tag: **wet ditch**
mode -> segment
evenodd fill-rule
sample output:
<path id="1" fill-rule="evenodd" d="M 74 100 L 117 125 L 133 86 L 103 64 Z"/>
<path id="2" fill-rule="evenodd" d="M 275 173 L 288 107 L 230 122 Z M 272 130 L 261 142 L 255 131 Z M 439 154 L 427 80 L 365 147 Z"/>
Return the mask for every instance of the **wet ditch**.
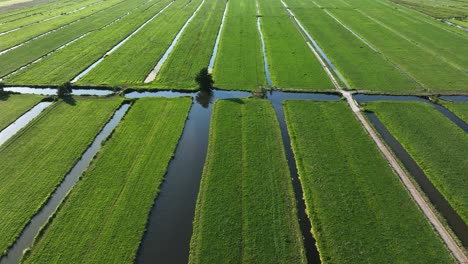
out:
<path id="1" fill-rule="evenodd" d="M 212 73 L 214 65 L 214 64 L 217 54 L 219 44 L 221 35 L 224 25 L 226 14 L 227 14 L 229 1 L 226 1 L 225 9 L 223 15 L 219 29 L 213 49 L 212 55 L 209 62 L 208 69 L 209 73 Z"/>
<path id="2" fill-rule="evenodd" d="M 114 129 L 119 123 L 131 105 L 127 103 L 120 106 L 120 108 L 116 111 L 112 117 L 95 138 L 93 142 L 83 154 L 78 162 L 74 166 L 46 202 L 41 208 L 36 215 L 34 215 L 30 222 L 23 230 L 19 237 L 8 251 L 8 253 L 0 259 L 0 264 L 14 264 L 19 263 L 24 251 L 32 245 L 36 236 L 40 231 L 42 226 L 46 224 L 48 220 L 54 213 L 60 204 L 79 179 L 101 147 L 102 143 L 107 139 Z"/>
<path id="3" fill-rule="evenodd" d="M 40 102 L 33 107 L 28 111 L 22 115 L 12 123 L 4 129 L 0 131 L 0 146 L 10 139 L 12 137 L 19 131 L 23 128 L 49 106 L 53 103 L 51 102 Z"/>
<path id="4" fill-rule="evenodd" d="M 468 228 L 462 219 L 434 186 L 427 177 L 424 172 L 409 154 L 406 150 L 387 129 L 374 113 L 366 112 L 366 116 L 383 139 L 402 163 L 407 171 L 411 174 L 422 190 L 429 199 L 431 203 L 447 222 L 452 230 L 462 243 L 465 248 L 468 247 Z"/>

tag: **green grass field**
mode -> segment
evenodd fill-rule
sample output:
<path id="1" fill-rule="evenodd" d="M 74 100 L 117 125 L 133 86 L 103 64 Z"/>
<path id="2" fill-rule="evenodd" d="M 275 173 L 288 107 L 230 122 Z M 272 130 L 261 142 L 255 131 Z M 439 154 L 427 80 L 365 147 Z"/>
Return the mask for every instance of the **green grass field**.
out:
<path id="1" fill-rule="evenodd" d="M 339 19 L 356 33 L 369 42 L 380 52 L 429 90 L 434 91 L 466 91 L 468 80 L 468 65 L 466 56 L 460 56 L 460 54 L 466 54 L 468 50 L 466 43 L 466 35 L 461 35 L 445 28 L 450 27 L 439 22 L 436 27 L 433 20 L 416 12 L 400 11 L 387 5 L 382 1 L 361 0 L 348 3 L 341 0 L 315 0 L 316 3 Z M 409 29 L 411 34 L 406 33 Z"/>
<path id="2" fill-rule="evenodd" d="M 374 111 L 392 134 L 405 148 L 412 157 L 423 170 L 429 179 L 466 223 L 468 223 L 468 198 L 466 190 L 468 189 L 468 158 L 468 134 L 431 106 L 424 103 L 416 102 L 373 102 L 367 104 L 367 109 Z"/>
<path id="3" fill-rule="evenodd" d="M 35 105 L 40 102 L 43 96 L 33 95 L 0 95 L 0 131 L 1 131 L 23 114 Z"/>
<path id="4" fill-rule="evenodd" d="M 214 64 L 213 75 L 216 87 L 222 89 L 245 90 L 250 90 L 260 85 L 266 85 L 266 79 L 264 69 L 260 37 L 257 30 L 255 1 L 247 0 L 236 0 L 228 2 L 228 12 L 226 15 L 225 22 L 218 49 L 217 57 Z"/>
<path id="5" fill-rule="evenodd" d="M 438 18 L 466 17 L 468 16 L 468 5 L 466 1 L 450 0 L 427 0 L 423 1 L 417 0 L 390 0 L 396 3 L 419 11 L 433 17 Z"/>
<path id="6" fill-rule="evenodd" d="M 152 70 L 170 45 L 174 38 L 185 23 L 201 3 L 203 0 L 188 0 L 186 1 L 177 1 L 173 4 L 136 34 L 95 68 L 82 78 L 78 83 L 83 84 L 115 85 L 132 84 L 141 84 Z"/>
<path id="7" fill-rule="evenodd" d="M 122 2 L 96 13 L 73 24 L 49 34 L 23 45 L 0 56 L 0 76 L 3 76 L 43 56 L 52 51 L 53 51 L 86 33 L 98 30 L 114 21 L 125 14 L 143 3 L 142 1 L 134 1 L 130 2 Z"/>
<path id="8" fill-rule="evenodd" d="M 308 214 L 311 220 L 314 234 L 322 263 L 455 263 L 449 252 L 416 205 L 379 151 L 344 101 L 333 102 L 287 101 L 284 106 L 286 118 L 306 203 Z"/>
<path id="9" fill-rule="evenodd" d="M 199 88 L 194 79 L 200 70 L 208 66 L 212 53 L 216 38 L 220 25 L 223 13 L 226 5 L 226 1 L 220 0 L 206 0 L 205 5 L 199 11 L 197 15 L 188 26 L 175 47 L 172 53 L 162 67 L 155 80 L 148 86 L 162 88 Z"/>
<path id="10" fill-rule="evenodd" d="M 442 100 L 438 100 L 437 104 L 438 103 L 445 107 L 449 110 L 455 114 L 460 118 L 466 123 L 468 123 L 468 103 L 464 102 L 465 103 L 459 102 L 455 102 Z"/>
<path id="11" fill-rule="evenodd" d="M 5 79 L 5 83 L 20 84 L 61 84 L 72 79 L 87 68 L 105 54 L 109 50 L 116 45 L 168 4 L 170 0 L 165 0 L 157 2 L 153 0 L 142 6 L 123 19 L 115 23 L 110 26 L 94 32 L 82 39 L 56 52 L 33 65 Z"/>
<path id="12" fill-rule="evenodd" d="M 380 91 L 406 91 L 421 90 L 418 86 L 375 51 L 368 46 L 315 4 L 304 0 L 285 0 L 288 6 L 327 55 L 346 80 L 352 89 Z"/>
<path id="13" fill-rule="evenodd" d="M 22 262 L 29 263 L 133 263 L 138 247 L 146 226 L 147 219 L 171 158 L 183 129 L 191 102 L 190 98 L 178 99 L 145 98 L 140 99 L 132 106 L 107 143 L 102 148 L 88 170 L 63 203 L 52 221 L 37 239 L 31 250 Z"/>
<path id="14" fill-rule="evenodd" d="M 0 36 L 0 50 L 3 50 L 35 37 L 41 34 L 59 27 L 86 17 L 95 13 L 101 9 L 107 7 L 111 6 L 122 0 L 111 0 L 99 2 L 95 0 L 91 0 L 88 2 L 96 2 L 96 4 L 75 12 L 67 14 L 58 18 L 57 18 L 40 23 L 32 25 L 10 33 Z"/>
<path id="15" fill-rule="evenodd" d="M 279 125 L 274 111 L 269 101 L 256 99 L 234 99 L 217 101 L 213 110 L 208 152 L 197 203 L 193 234 L 191 244 L 189 263 L 306 263 L 305 253 L 296 213 L 296 208 L 290 175 L 285 157 Z"/>
<path id="16" fill-rule="evenodd" d="M 261 22 L 261 26 L 264 37 L 268 62 L 273 86 L 284 88 L 321 90 L 324 89 L 334 89 L 334 87 L 320 64 L 306 43 L 304 38 L 295 26 L 292 20 L 279 0 L 260 0 L 259 5 L 260 15 L 262 15 Z"/>
<path id="17" fill-rule="evenodd" d="M 79 159 L 88 146 L 113 113 L 122 100 L 118 99 L 76 99 L 74 106 L 63 102 L 57 103 L 44 112 L 40 116 L 34 123 L 5 143 L 0 149 L 0 210 L 0 255 L 4 254 L 7 248 L 12 245 L 18 235 L 31 218 L 40 208 L 68 172 Z"/>

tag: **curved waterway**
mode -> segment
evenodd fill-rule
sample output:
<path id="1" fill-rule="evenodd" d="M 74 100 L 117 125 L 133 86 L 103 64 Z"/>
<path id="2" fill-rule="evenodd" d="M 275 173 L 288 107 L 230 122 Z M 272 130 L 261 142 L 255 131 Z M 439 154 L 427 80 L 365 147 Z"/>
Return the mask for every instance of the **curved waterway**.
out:
<path id="1" fill-rule="evenodd" d="M 0 131 L 0 146 L 13 136 L 19 131 L 23 128 L 49 106 L 53 103 L 51 102 L 40 102 L 35 106 L 12 123 L 7 127 L 4 130 Z"/>
<path id="2" fill-rule="evenodd" d="M 29 248 L 33 243 L 34 239 L 39 232 L 42 226 L 44 226 L 66 196 L 79 179 L 82 174 L 101 147 L 103 141 L 107 139 L 111 133 L 121 120 L 129 108 L 131 104 L 123 104 L 114 114 L 113 116 L 97 136 L 93 142 L 84 153 L 80 159 L 66 176 L 64 179 L 40 210 L 31 220 L 29 224 L 24 228 L 20 236 L 9 250 L 7 255 L 0 259 L 0 264 L 14 264 L 19 263 L 25 249 Z"/>

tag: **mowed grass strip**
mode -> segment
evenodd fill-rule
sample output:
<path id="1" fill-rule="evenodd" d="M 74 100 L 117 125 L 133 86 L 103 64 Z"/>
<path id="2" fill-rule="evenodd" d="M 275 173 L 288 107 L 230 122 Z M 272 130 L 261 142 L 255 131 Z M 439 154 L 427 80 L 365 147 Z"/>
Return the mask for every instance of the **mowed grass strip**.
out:
<path id="1" fill-rule="evenodd" d="M 107 85 L 142 84 L 146 77 L 151 72 L 172 42 L 179 31 L 203 1 L 201 0 L 188 0 L 184 1 L 176 1 L 162 13 L 133 36 L 123 45 L 110 55 L 105 58 L 102 62 L 77 82 L 82 85 L 90 84 Z M 201 14 L 197 13 L 197 16 Z"/>
<path id="2" fill-rule="evenodd" d="M 85 17 L 93 14 L 104 8 L 114 5 L 121 0 L 111 0 L 107 1 L 104 1 L 75 12 L 50 20 L 40 23 L 32 25 L 10 33 L 0 36 L 0 50 L 4 50 L 8 48 L 16 45 L 35 37 L 41 34 L 60 27 L 65 25 L 76 21 Z"/>
<path id="3" fill-rule="evenodd" d="M 175 47 L 172 53 L 163 65 L 155 80 L 148 86 L 162 88 L 190 88 L 194 89 L 198 87 L 194 77 L 204 68 L 208 66 L 212 53 L 218 31 L 226 4 L 226 1 L 220 0 L 206 0 L 206 2 L 188 26 Z"/>
<path id="4" fill-rule="evenodd" d="M 287 101 L 284 106 L 286 118 L 306 203 L 307 211 L 312 223 L 312 231 L 316 240 L 322 263 L 385 263 L 390 261 L 397 263 L 455 263 L 449 252 L 416 205 L 379 151 L 344 101 L 330 102 L 296 101 Z"/>
<path id="5" fill-rule="evenodd" d="M 129 15 L 106 28 L 90 33 L 88 36 L 61 49 L 46 57 L 37 63 L 27 68 L 12 75 L 4 80 L 6 83 L 27 85 L 30 84 L 42 84 L 57 85 L 71 80 L 104 55 L 108 51 L 129 35 L 141 25 L 157 13 L 169 3 L 169 0 L 156 1 L 154 0 L 140 7 Z"/>
<path id="6" fill-rule="evenodd" d="M 305 89 L 321 90 L 326 89 L 334 89 L 333 85 L 320 64 L 307 44 L 306 41 L 294 24 L 280 0 L 259 0 L 259 5 L 260 13 L 262 16 L 260 21 L 265 43 L 269 69 L 273 86 L 282 88 Z"/>
<path id="7" fill-rule="evenodd" d="M 197 203 L 190 254 L 189 263 L 306 263 L 304 248 L 296 214 L 296 206 L 289 171 L 284 152 L 279 125 L 274 111 L 269 101 L 256 99 L 218 100 L 214 107 L 210 130 L 209 146 Z"/>
<path id="8" fill-rule="evenodd" d="M 48 198 L 67 173 L 79 159 L 81 155 L 92 142 L 97 134 L 111 116 L 116 108 L 121 103 L 121 99 L 77 99 L 73 106 L 64 102 L 57 103 L 41 114 L 35 122 L 0 148 L 0 209 L 0 255 L 4 254 L 6 250 L 15 240 L 25 226 Z"/>
<path id="9" fill-rule="evenodd" d="M 66 1 L 56 1 L 35 5 L 31 7 L 24 8 L 16 10 L 4 12 L 0 13 L 0 23 L 7 23 L 22 19 L 28 18 L 34 16 L 46 15 L 47 16 L 49 12 L 53 12 L 57 9 L 71 5 L 77 2 L 71 0 Z"/>
<path id="10" fill-rule="evenodd" d="M 43 96 L 35 95 L 10 95 L 8 94 L 4 95 L 0 94 L 0 131 L 1 131 L 30 109 L 35 105 L 40 102 Z"/>
<path id="11" fill-rule="evenodd" d="M 27 43 L 0 56 L 0 76 L 3 76 L 53 51 L 86 33 L 98 30 L 114 21 L 144 2 L 142 1 L 133 1 L 129 2 L 125 1 L 100 11 L 71 25 L 58 30 L 33 41 Z"/>
<path id="12" fill-rule="evenodd" d="M 438 103 L 445 107 L 449 110 L 455 114 L 460 118 L 466 123 L 468 124 L 468 102 L 455 102 L 443 100 L 438 100 L 437 104 Z"/>
<path id="13" fill-rule="evenodd" d="M 52 6 L 49 7 L 49 9 L 42 9 L 40 13 L 38 13 L 37 10 L 35 15 L 28 15 L 28 13 L 23 12 L 23 15 L 20 17 L 18 17 L 12 21 L 1 22 L 0 18 L 0 32 L 6 31 L 20 27 L 28 26 L 33 23 L 41 22 L 43 20 L 49 19 L 63 14 L 83 7 L 95 3 L 99 2 L 96 0 L 90 0 L 76 3 L 71 5 L 64 1 L 54 1 L 55 8 Z"/>
<path id="14" fill-rule="evenodd" d="M 468 135 L 460 128 L 430 105 L 419 102 L 388 102 L 380 101 L 376 102 L 367 103 L 367 108 L 375 113 L 393 135 L 404 147 L 412 157 L 423 170 L 429 179 L 466 223 L 468 223 L 468 158 Z"/>
<path id="15" fill-rule="evenodd" d="M 191 103 L 191 98 L 166 99 L 162 98 L 145 98 L 137 101 L 131 108 L 108 142 L 102 148 L 93 162 L 55 214 L 54 218 L 42 231 L 41 235 L 36 240 L 30 252 L 23 257 L 22 263 L 133 263 L 141 239 L 143 235 L 148 217 L 161 183 L 182 131 Z"/>
<path id="16" fill-rule="evenodd" d="M 345 6 L 341 0 L 332 0 L 328 1 L 318 0 L 314 0 L 322 7 L 340 20 L 357 34 L 373 45 L 375 48 L 408 74 L 420 83 L 427 89 L 433 91 L 450 91 L 467 90 L 468 76 L 466 73 L 468 70 L 468 65 L 463 65 L 455 64 L 450 60 L 446 58 L 449 53 L 439 53 L 433 51 L 438 49 L 435 44 L 427 42 L 417 43 L 411 37 L 418 34 L 411 33 L 411 36 L 405 36 L 400 28 L 394 28 L 387 23 L 382 21 L 381 16 L 377 17 L 373 14 L 375 8 L 372 4 L 372 1 L 363 0 L 355 1 Z M 452 32 L 445 32 L 445 36 L 442 41 L 448 42 L 453 41 L 459 43 L 466 43 L 466 38 L 461 41 L 458 41 L 459 36 Z M 383 6 L 378 7 L 387 10 L 384 15 L 395 20 L 399 20 L 399 17 Z M 435 28 L 432 30 L 423 30 L 427 34 L 439 34 L 440 28 Z M 421 29 L 409 23 L 408 26 L 413 32 Z M 457 45 L 456 50 L 463 51 L 467 49 L 464 46 Z"/>
<path id="17" fill-rule="evenodd" d="M 329 58 L 334 65 L 344 77 L 351 88 L 360 90 L 393 91 L 400 91 L 419 90 L 419 87 L 380 55 L 369 47 L 316 5 L 305 0 L 285 0 L 286 4 L 292 10 L 299 20 Z"/>
<path id="18" fill-rule="evenodd" d="M 266 85 L 266 77 L 265 75 L 260 36 L 257 29 L 257 22 L 255 1 L 249 0 L 230 0 L 228 3 L 228 11 L 226 15 L 224 27 L 221 36 L 216 59 L 214 64 L 213 75 L 216 87 L 221 89 L 236 90 L 250 90 L 260 85 Z"/>

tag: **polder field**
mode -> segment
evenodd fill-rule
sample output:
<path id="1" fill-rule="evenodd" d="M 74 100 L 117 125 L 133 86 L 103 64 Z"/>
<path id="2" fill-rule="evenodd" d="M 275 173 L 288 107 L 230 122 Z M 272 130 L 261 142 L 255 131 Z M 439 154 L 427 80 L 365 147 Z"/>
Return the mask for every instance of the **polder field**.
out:
<path id="1" fill-rule="evenodd" d="M 194 263 L 207 264 L 230 263 L 332 263 L 468 263 L 468 0 L 39 0 L 0 0 L 0 264 L 37 263 Z"/>

